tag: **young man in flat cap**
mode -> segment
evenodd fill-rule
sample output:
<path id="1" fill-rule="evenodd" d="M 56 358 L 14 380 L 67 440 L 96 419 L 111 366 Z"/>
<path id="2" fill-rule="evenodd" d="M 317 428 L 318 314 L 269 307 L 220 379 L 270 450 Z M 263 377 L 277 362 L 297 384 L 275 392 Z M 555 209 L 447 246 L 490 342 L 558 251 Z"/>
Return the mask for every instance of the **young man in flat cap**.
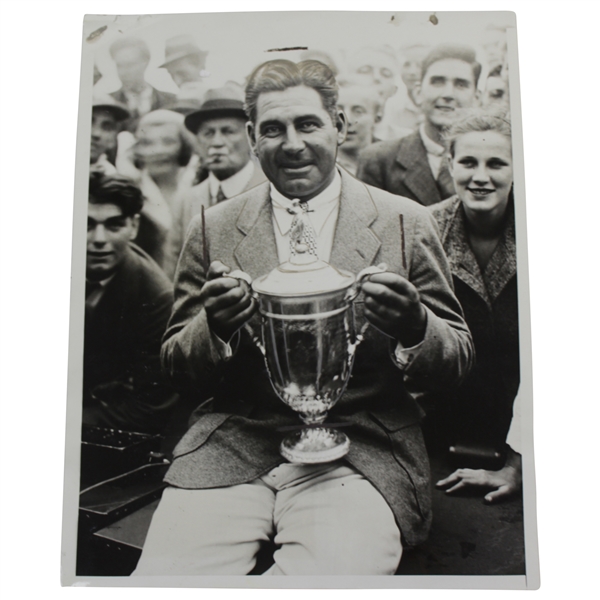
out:
<path id="1" fill-rule="evenodd" d="M 162 365 L 173 380 L 196 393 L 197 403 L 204 402 L 195 422 L 178 445 L 165 480 L 168 484 L 153 519 L 135 575 L 243 575 L 252 572 L 261 543 L 272 538 L 277 548 L 267 575 L 389 575 L 396 571 L 404 548 L 426 539 L 431 522 L 430 469 L 419 423 L 423 413 L 406 389 L 405 380 L 425 390 L 457 384 L 468 371 L 473 359 L 472 341 L 452 289 L 451 274 L 431 214 L 418 204 L 366 185 L 336 166 L 337 149 L 346 136 L 346 116 L 338 108 L 337 84 L 330 68 L 317 61 L 274 60 L 255 68 L 245 89 L 249 138 L 269 181 L 212 208 L 191 223 L 178 268 L 174 307 L 161 350 Z M 356 351 L 353 374 L 344 395 L 328 413 L 332 423 L 345 423 L 351 449 L 343 459 L 321 464 L 296 464 L 285 460 L 278 450 L 286 429 L 299 423 L 298 415 L 275 395 L 262 354 L 243 327 L 248 320 L 256 332 L 261 324 L 247 283 L 224 275 L 237 268 L 256 279 L 289 259 L 294 240 L 290 209 L 306 210 L 312 242 L 308 251 L 337 268 L 356 273 L 371 265 L 387 264 L 387 271 L 370 277 L 356 303 L 357 329 L 371 323 Z"/>

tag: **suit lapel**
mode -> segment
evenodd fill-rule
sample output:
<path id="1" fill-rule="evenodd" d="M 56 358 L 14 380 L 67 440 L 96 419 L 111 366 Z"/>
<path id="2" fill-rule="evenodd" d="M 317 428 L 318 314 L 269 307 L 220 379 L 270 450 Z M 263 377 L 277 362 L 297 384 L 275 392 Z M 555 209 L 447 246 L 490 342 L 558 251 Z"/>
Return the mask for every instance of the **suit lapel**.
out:
<path id="1" fill-rule="evenodd" d="M 240 242 L 234 250 L 234 256 L 240 268 L 254 278 L 265 274 L 277 267 L 279 263 L 272 219 L 272 211 L 270 203 L 270 187 L 267 182 L 255 189 L 253 195 L 248 198 L 239 214 L 236 225 L 238 229 L 244 236 Z"/>
<path id="2" fill-rule="evenodd" d="M 355 274 L 365 267 L 372 265 L 381 245 L 381 241 L 370 228 L 378 214 L 376 207 L 365 185 L 354 178 L 344 170 L 340 170 L 342 178 L 340 205 L 334 238 L 330 261 L 332 265 L 348 270 Z"/>
<path id="3" fill-rule="evenodd" d="M 430 205 L 441 201 L 442 199 L 429 165 L 425 148 L 420 137 L 419 130 L 403 139 L 396 158 L 396 162 L 404 169 L 404 173 L 403 182 L 413 193 L 422 205 Z"/>

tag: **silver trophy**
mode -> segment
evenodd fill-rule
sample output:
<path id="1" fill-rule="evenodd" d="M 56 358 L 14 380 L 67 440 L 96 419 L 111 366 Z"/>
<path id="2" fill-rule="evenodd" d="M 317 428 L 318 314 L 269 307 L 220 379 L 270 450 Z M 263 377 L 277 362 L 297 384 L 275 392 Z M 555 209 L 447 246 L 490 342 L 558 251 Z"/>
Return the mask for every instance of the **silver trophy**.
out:
<path id="1" fill-rule="evenodd" d="M 262 339 L 254 338 L 264 355 L 271 382 L 280 399 L 299 414 L 305 426 L 287 436 L 281 443 L 280 452 L 289 462 L 308 464 L 330 462 L 343 457 L 349 451 L 350 441 L 343 432 L 323 425 L 329 411 L 343 394 L 351 374 L 355 352 L 364 332 L 355 335 L 353 301 L 359 293 L 362 280 L 369 275 L 384 270 L 378 267 L 368 267 L 357 276 L 336 268 L 308 253 L 297 252 L 277 268 L 252 282 L 252 292 L 258 303 L 258 309 L 262 319 Z"/>

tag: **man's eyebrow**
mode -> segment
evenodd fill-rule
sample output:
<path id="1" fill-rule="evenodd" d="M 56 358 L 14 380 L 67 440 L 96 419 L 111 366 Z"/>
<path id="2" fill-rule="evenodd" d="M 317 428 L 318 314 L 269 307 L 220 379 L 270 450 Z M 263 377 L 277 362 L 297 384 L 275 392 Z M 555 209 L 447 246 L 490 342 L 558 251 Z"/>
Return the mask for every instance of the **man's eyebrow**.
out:
<path id="1" fill-rule="evenodd" d="M 283 126 L 281 122 L 275 119 L 271 119 L 260 123 L 260 131 L 264 131 L 267 127 L 274 126 L 279 127 Z"/>
<path id="2" fill-rule="evenodd" d="M 322 118 L 318 115 L 314 114 L 305 114 L 294 119 L 294 124 L 303 122 L 307 120 L 316 120 L 321 123 L 323 122 Z"/>
<path id="3" fill-rule="evenodd" d="M 458 83 L 471 85 L 472 81 L 467 79 L 461 78 L 457 78 L 454 80 L 456 84 L 457 83 Z"/>

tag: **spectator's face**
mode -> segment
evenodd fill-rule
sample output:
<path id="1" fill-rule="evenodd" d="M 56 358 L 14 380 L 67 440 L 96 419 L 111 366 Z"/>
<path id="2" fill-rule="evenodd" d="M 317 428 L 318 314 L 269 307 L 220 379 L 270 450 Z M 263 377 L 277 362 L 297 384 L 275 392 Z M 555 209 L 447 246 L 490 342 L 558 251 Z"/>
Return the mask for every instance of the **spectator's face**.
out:
<path id="1" fill-rule="evenodd" d="M 113 204 L 98 204 L 88 203 L 87 251 L 86 277 L 91 280 L 103 280 L 112 274 L 122 262 L 126 254 L 129 242 L 135 239 L 138 228 L 139 216 L 131 217 L 125 217 L 119 207 Z"/>
<path id="2" fill-rule="evenodd" d="M 341 110 L 343 110 L 348 120 L 348 128 L 346 139 L 341 146 L 346 149 L 354 149 L 359 150 L 372 143 L 373 139 L 373 130 L 378 119 L 377 112 L 377 100 L 375 96 L 375 92 L 369 93 L 371 91 L 363 86 L 340 87 L 338 105 Z"/>
<path id="3" fill-rule="evenodd" d="M 146 168 L 151 176 L 159 175 L 170 172 L 177 166 L 182 144 L 178 125 L 174 123 L 166 123 L 158 125 L 141 126 L 137 133 L 138 140 L 136 146 L 136 158 L 141 162 L 142 167 Z"/>
<path id="4" fill-rule="evenodd" d="M 421 47 L 413 47 L 405 50 L 403 60 L 401 64 L 400 74 L 403 81 L 409 92 L 412 92 L 421 80 L 422 63 L 427 53 L 427 48 Z"/>
<path id="5" fill-rule="evenodd" d="M 397 66 L 393 58 L 385 53 L 378 51 L 369 49 L 358 53 L 351 62 L 350 71 L 354 74 L 356 82 L 365 85 L 370 85 L 375 86 L 382 95 L 386 99 L 392 96 L 397 90 L 396 82 L 397 72 Z"/>
<path id="6" fill-rule="evenodd" d="M 416 98 L 426 119 L 436 128 L 441 129 L 449 127 L 460 115 L 462 109 L 472 107 L 476 101 L 476 90 L 474 76 L 471 65 L 461 60 L 455 59 L 443 59 L 432 64 L 425 73 L 421 86 L 417 89 Z"/>
<path id="7" fill-rule="evenodd" d="M 92 115 L 91 147 L 90 150 L 90 163 L 95 163 L 101 155 L 115 149 L 117 144 L 118 124 L 114 116 L 110 111 L 100 108 L 94 108 Z"/>
<path id="8" fill-rule="evenodd" d="M 345 114 L 339 110 L 336 126 L 324 107 L 320 94 L 311 87 L 297 86 L 281 91 L 260 93 L 257 104 L 256 122 L 248 126 L 250 138 L 264 172 L 279 192 L 289 198 L 309 200 L 319 194 L 334 180 L 337 148 L 344 140 L 346 131 Z"/>
<path id="9" fill-rule="evenodd" d="M 149 62 L 139 48 L 131 47 L 133 48 L 123 48 L 116 52 L 114 58 L 118 76 L 124 86 L 140 85 L 144 83 L 144 75 Z"/>
<path id="10" fill-rule="evenodd" d="M 181 87 L 184 83 L 197 82 L 201 80 L 200 71 L 203 67 L 200 66 L 196 57 L 192 56 L 185 56 L 168 64 L 166 68 L 177 86 Z"/>
<path id="11" fill-rule="evenodd" d="M 510 191 L 513 181 L 511 142 L 506 136 L 494 131 L 470 132 L 459 137 L 454 143 L 454 155 L 451 162 L 451 172 L 458 195 L 466 210 L 475 213 L 495 213 L 499 216 L 503 215 L 507 205 Z"/>
<path id="12" fill-rule="evenodd" d="M 240 171 L 250 160 L 251 151 L 245 128 L 245 120 L 237 117 L 221 117 L 206 120 L 201 125 L 197 133 L 198 151 L 203 165 L 220 180 L 224 180 Z"/>
<path id="13" fill-rule="evenodd" d="M 491 77 L 488 77 L 482 103 L 484 106 L 497 105 L 507 105 L 508 101 L 507 86 L 505 81 L 499 76 L 495 76 Z"/>

